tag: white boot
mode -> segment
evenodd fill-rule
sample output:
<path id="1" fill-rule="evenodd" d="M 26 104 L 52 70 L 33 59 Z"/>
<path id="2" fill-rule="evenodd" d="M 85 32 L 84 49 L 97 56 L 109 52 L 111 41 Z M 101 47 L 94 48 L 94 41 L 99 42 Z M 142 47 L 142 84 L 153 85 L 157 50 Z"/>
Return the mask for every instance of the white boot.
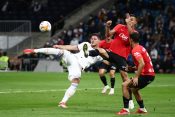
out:
<path id="1" fill-rule="evenodd" d="M 108 86 L 106 86 L 103 88 L 101 93 L 103 94 L 106 93 L 107 90 L 111 88 L 107 85 Z"/>
<path id="2" fill-rule="evenodd" d="M 60 107 L 66 109 L 64 108 L 68 108 L 65 102 L 61 102 L 57 105 Z"/>
<path id="3" fill-rule="evenodd" d="M 134 104 L 133 100 L 129 100 L 129 109 L 134 109 Z"/>
<path id="4" fill-rule="evenodd" d="M 109 94 L 110 95 L 114 95 L 114 88 L 111 88 Z"/>

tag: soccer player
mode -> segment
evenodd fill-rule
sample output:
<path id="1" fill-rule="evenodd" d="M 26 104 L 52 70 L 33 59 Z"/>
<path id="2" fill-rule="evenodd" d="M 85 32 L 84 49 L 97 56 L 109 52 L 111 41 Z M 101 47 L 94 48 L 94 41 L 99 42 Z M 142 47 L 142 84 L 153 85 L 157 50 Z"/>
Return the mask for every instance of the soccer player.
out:
<path id="1" fill-rule="evenodd" d="M 101 62 L 99 66 L 99 75 L 102 82 L 104 86 L 104 88 L 103 88 L 101 93 L 103 93 L 103 94 L 107 92 L 108 89 L 110 89 L 109 94 L 109 95 L 113 95 L 114 94 L 115 78 L 115 73 L 116 69 L 115 64 L 108 64 L 110 65 L 103 63 L 105 62 Z M 112 37 L 107 37 L 107 38 L 101 41 L 99 45 L 100 48 L 109 49 L 110 46 L 113 39 L 110 38 Z M 107 83 L 107 82 L 105 74 L 108 70 L 109 72 L 111 87 L 111 89 L 109 86 Z"/>
<path id="2" fill-rule="evenodd" d="M 58 106 L 63 108 L 67 108 L 67 106 L 66 104 L 70 97 L 72 97 L 76 91 L 77 88 L 80 81 L 81 75 L 81 71 L 98 61 L 100 61 L 103 59 L 99 56 L 93 57 L 84 57 L 84 52 L 83 52 L 85 49 L 92 50 L 98 47 L 99 45 L 100 39 L 99 35 L 95 34 L 93 34 L 90 38 L 90 43 L 88 42 L 84 42 L 78 45 L 54 45 L 54 48 L 49 48 L 31 49 L 26 49 L 25 48 L 24 53 L 28 54 L 31 53 L 39 53 L 52 54 L 62 56 L 63 59 L 67 65 L 68 71 L 68 79 L 70 80 L 71 84 L 69 88 L 67 89 L 63 98 L 58 105 Z M 78 53 L 74 54 L 73 54 L 69 51 L 79 51 Z"/>
<path id="3" fill-rule="evenodd" d="M 116 67 L 118 68 L 122 78 L 123 82 L 127 80 L 128 80 L 128 75 L 126 71 L 127 63 L 126 61 L 131 49 L 129 41 L 129 34 L 130 34 L 134 31 L 137 24 L 137 20 L 135 16 L 130 16 L 128 13 L 125 20 L 126 24 L 127 25 L 120 24 L 116 25 L 111 31 L 110 28 L 112 21 L 107 21 L 106 24 L 106 36 L 109 37 L 113 35 L 114 35 L 114 37 L 113 42 L 112 42 L 110 47 L 109 50 L 106 50 L 102 48 L 98 48 L 92 51 L 85 51 L 85 56 L 96 56 L 100 55 L 101 56 L 105 59 L 112 63 L 115 63 Z M 129 105 L 132 110 L 134 107 L 134 103 L 133 105 L 131 90 L 130 93 L 130 100 Z"/>
<path id="4" fill-rule="evenodd" d="M 139 90 L 145 87 L 153 81 L 155 77 L 155 75 L 153 67 L 152 62 L 148 53 L 144 47 L 140 45 L 139 44 L 139 33 L 137 32 L 133 32 L 130 36 L 130 42 L 132 49 L 132 51 L 131 51 L 134 62 L 136 66 L 137 67 L 133 67 L 136 68 L 135 76 L 131 79 L 126 80 L 122 85 L 123 95 L 123 100 L 124 108 L 119 112 L 115 114 L 121 115 L 125 115 L 130 114 L 128 107 L 129 101 L 129 93 L 128 89 L 129 87 L 132 91 L 140 108 L 135 112 L 141 114 L 147 113 L 147 111 L 144 105 L 143 100 L 140 94 Z"/>

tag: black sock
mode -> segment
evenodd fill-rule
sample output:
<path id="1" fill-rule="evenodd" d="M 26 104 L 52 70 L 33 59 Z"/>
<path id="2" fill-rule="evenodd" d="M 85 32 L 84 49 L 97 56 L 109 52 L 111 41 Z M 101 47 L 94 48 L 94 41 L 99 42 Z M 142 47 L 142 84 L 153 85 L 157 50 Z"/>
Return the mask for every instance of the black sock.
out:
<path id="1" fill-rule="evenodd" d="M 115 82 L 115 77 L 110 79 L 111 84 L 111 88 L 114 88 Z"/>
<path id="2" fill-rule="evenodd" d="M 144 108 L 144 105 L 143 100 L 137 101 L 138 105 L 139 103 L 140 108 Z"/>
<path id="3" fill-rule="evenodd" d="M 101 76 L 100 78 L 102 82 L 104 85 L 105 86 L 107 86 L 107 81 L 105 76 Z"/>
<path id="4" fill-rule="evenodd" d="M 90 50 L 89 52 L 89 56 L 90 56 L 94 57 L 99 55 L 99 50 L 97 49 L 93 50 Z"/>
<path id="5" fill-rule="evenodd" d="M 123 96 L 123 100 L 124 108 L 129 108 L 129 99 L 128 99 Z"/>
<path id="6" fill-rule="evenodd" d="M 127 90 L 129 91 L 129 96 L 130 96 L 129 100 L 132 100 L 132 93 L 131 89 Z"/>

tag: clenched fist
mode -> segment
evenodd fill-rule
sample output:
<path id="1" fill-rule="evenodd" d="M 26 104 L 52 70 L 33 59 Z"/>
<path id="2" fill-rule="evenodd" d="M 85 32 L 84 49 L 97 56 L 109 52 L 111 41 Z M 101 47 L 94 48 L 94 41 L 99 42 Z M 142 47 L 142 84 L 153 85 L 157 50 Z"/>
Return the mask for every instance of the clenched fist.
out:
<path id="1" fill-rule="evenodd" d="M 110 21 L 109 19 L 106 23 L 106 27 L 110 27 L 112 23 L 111 19 Z"/>

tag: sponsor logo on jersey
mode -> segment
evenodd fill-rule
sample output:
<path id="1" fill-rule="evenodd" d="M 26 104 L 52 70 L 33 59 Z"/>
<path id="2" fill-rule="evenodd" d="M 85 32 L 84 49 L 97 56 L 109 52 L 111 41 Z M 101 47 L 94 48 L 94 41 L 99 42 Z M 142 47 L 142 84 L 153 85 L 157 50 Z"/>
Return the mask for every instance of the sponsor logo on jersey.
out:
<path id="1" fill-rule="evenodd" d="M 128 38 L 125 34 L 121 33 L 119 35 L 120 38 L 121 36 L 122 40 L 127 41 L 128 39 Z"/>

